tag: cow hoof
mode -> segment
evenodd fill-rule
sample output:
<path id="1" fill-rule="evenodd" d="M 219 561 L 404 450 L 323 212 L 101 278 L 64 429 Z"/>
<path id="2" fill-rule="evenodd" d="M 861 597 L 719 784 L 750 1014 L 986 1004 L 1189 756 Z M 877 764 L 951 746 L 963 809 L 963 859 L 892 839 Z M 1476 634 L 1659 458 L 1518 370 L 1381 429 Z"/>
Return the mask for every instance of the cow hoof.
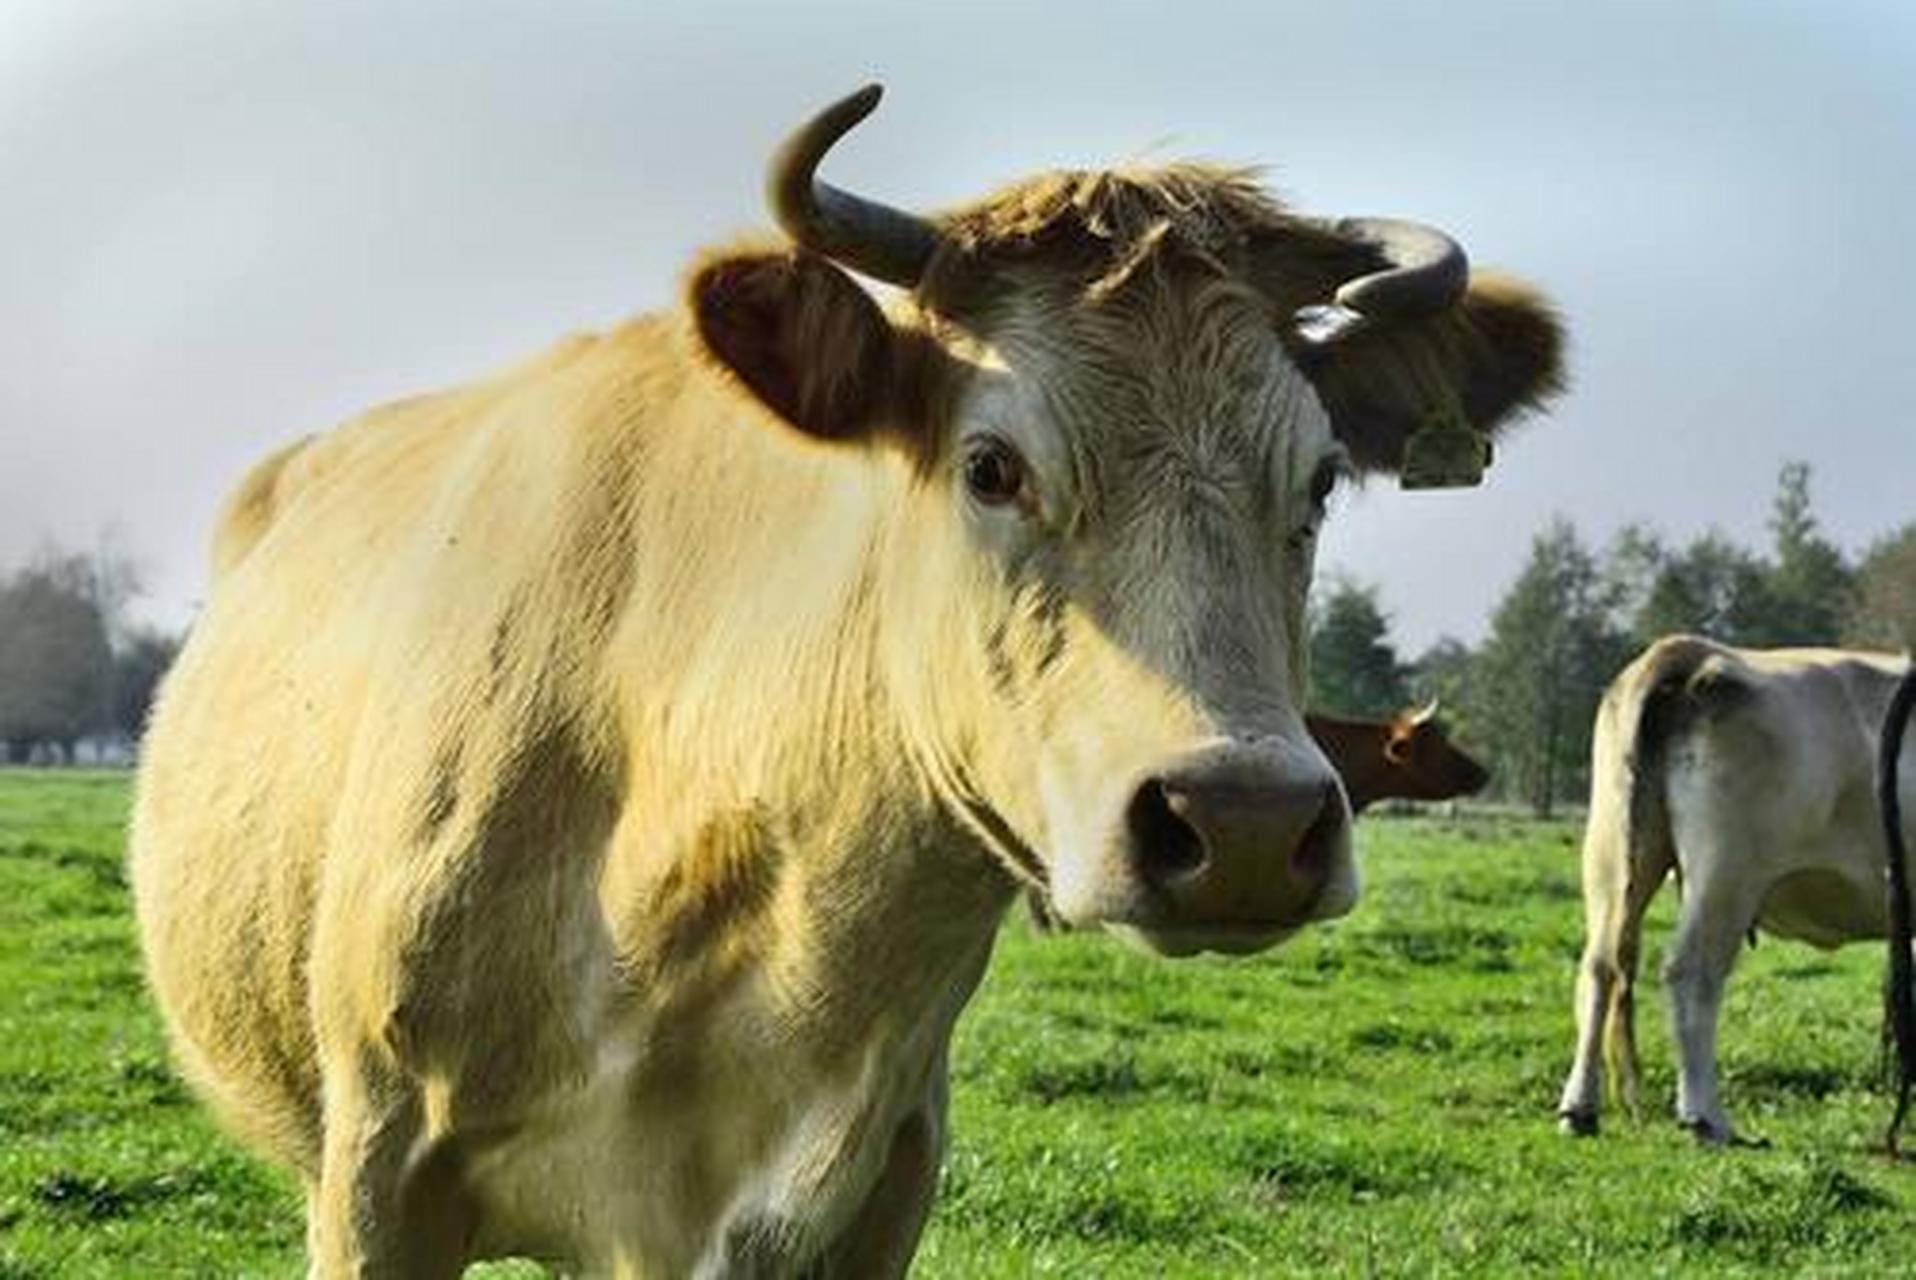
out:
<path id="1" fill-rule="evenodd" d="M 1688 1132 L 1699 1146 L 1718 1147 L 1733 1145 L 1736 1141 L 1733 1131 L 1726 1125 L 1720 1125 L 1703 1118 L 1678 1119 L 1679 1127 Z"/>
<path id="2" fill-rule="evenodd" d="M 1558 1113 L 1558 1122 L 1560 1130 L 1565 1134 L 1578 1137 L 1595 1137 L 1599 1131 L 1599 1116 L 1595 1109 L 1574 1109 Z"/>

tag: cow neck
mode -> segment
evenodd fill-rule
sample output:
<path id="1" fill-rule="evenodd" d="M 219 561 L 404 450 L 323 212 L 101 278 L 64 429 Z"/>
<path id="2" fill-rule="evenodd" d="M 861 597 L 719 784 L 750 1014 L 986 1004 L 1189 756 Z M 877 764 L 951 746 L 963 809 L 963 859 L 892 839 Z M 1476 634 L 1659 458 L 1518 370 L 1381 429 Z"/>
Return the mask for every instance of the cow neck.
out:
<path id="1" fill-rule="evenodd" d="M 899 549 L 898 525 L 910 519 L 914 486 L 901 460 L 811 444 L 772 424 L 707 403 L 687 407 L 645 467 L 674 484 L 647 492 L 635 592 L 617 649 L 628 761 L 627 801 L 602 891 L 624 967 L 648 1003 L 704 1003 L 753 969 L 790 1018 L 832 1020 L 850 1037 L 904 993 L 963 982 L 1009 901 L 1010 886 L 990 862 L 961 852 L 971 841 L 925 785 L 882 639 L 898 623 L 884 558 Z"/>

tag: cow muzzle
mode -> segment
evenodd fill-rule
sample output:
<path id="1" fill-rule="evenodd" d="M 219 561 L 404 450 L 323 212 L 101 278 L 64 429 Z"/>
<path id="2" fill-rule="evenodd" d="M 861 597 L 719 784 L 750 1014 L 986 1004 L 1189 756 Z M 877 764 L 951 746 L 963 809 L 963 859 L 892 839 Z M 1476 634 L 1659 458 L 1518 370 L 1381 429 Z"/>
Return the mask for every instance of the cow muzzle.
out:
<path id="1" fill-rule="evenodd" d="M 1273 945 L 1309 922 L 1343 915 L 1356 901 L 1357 884 L 1350 852 L 1348 805 L 1334 771 L 1320 753 L 1270 742 L 1218 744 L 1186 755 L 1144 777 L 1134 788 L 1115 838 L 1120 847 L 1105 865 L 1120 878 L 1104 921 L 1161 953 L 1180 954 L 1202 951 L 1249 952 Z"/>

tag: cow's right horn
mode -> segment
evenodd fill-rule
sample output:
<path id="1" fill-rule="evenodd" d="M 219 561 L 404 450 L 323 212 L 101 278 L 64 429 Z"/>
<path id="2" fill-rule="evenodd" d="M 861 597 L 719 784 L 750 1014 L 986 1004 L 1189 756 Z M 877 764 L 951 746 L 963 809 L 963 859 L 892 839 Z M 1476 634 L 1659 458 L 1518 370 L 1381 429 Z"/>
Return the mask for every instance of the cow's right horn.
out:
<path id="1" fill-rule="evenodd" d="M 938 241 L 936 229 L 924 219 L 841 190 L 815 177 L 815 169 L 826 152 L 848 131 L 873 111 L 882 95 L 882 86 L 872 83 L 825 108 L 788 135 L 771 160 L 767 175 L 767 198 L 777 223 L 801 246 L 878 280 L 908 288 L 917 284 Z"/>

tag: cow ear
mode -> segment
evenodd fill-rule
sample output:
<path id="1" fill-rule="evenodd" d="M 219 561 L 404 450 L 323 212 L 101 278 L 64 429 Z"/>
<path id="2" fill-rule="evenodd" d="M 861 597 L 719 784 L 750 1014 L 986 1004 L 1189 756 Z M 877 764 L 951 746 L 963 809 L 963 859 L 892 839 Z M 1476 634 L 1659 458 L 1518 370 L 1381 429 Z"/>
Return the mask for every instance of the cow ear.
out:
<path id="1" fill-rule="evenodd" d="M 1336 296 L 1342 285 L 1391 266 L 1377 244 L 1318 221 L 1289 218 L 1252 240 L 1252 270 L 1280 317 L 1287 346 L 1312 381 L 1338 435 L 1360 469 L 1395 472 L 1404 468 L 1406 440 L 1438 414 L 1446 418 L 1459 410 L 1476 430 L 1492 438 L 1524 410 L 1541 407 L 1562 385 L 1563 331 L 1552 307 L 1524 283 L 1493 272 L 1472 272 L 1462 298 L 1439 312 L 1421 315 L 1360 317 L 1342 311 L 1343 322 L 1322 326 L 1325 315 L 1337 316 Z"/>
<path id="2" fill-rule="evenodd" d="M 1390 764 L 1401 766 L 1407 763 L 1411 757 L 1412 739 L 1408 733 L 1401 733 L 1393 730 L 1384 742 L 1382 753 Z"/>
<path id="3" fill-rule="evenodd" d="M 900 348 L 892 326 L 871 297 L 831 262 L 800 250 L 728 253 L 703 263 L 692 273 L 688 301 L 705 350 L 771 411 L 805 435 L 827 441 L 861 441 L 877 431 L 895 404 Z"/>
<path id="4" fill-rule="evenodd" d="M 1403 469 L 1407 439 L 1436 416 L 1457 409 L 1480 434 L 1492 439 L 1525 410 L 1540 408 L 1563 384 L 1561 324 L 1550 305 L 1525 284 L 1505 277 L 1478 273 L 1458 303 L 1436 315 L 1364 324 L 1320 347 L 1307 349 L 1303 362 L 1332 421 L 1334 430 L 1360 468 L 1393 472 Z"/>

